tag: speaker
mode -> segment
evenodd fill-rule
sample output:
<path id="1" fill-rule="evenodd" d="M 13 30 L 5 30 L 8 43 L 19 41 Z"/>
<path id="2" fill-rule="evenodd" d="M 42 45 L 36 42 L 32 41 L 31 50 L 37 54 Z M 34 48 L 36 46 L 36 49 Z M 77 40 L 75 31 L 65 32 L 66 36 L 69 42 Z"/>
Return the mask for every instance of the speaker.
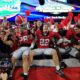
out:
<path id="1" fill-rule="evenodd" d="M 42 5 L 44 5 L 45 1 L 43 0 L 39 0 L 39 4 Z"/>

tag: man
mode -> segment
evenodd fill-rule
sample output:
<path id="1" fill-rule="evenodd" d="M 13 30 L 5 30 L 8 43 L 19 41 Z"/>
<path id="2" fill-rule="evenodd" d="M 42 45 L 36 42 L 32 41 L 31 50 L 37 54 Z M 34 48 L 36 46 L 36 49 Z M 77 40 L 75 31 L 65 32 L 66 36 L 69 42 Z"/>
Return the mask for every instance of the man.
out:
<path id="1" fill-rule="evenodd" d="M 51 43 L 52 43 L 53 33 L 54 32 L 51 32 L 47 29 L 49 29 L 47 24 L 44 24 L 43 29 L 42 27 L 42 32 L 41 30 L 37 31 L 35 35 L 36 37 L 36 38 L 35 42 L 38 48 L 31 51 L 30 54 L 30 59 L 32 63 L 33 59 L 34 54 L 35 55 L 44 54 L 48 55 L 52 55 L 52 59 L 55 64 L 56 68 L 56 72 L 61 76 L 64 77 L 64 74 L 61 70 L 59 64 L 59 60 L 57 55 L 57 51 L 55 49 L 51 48 L 50 47 Z M 53 45 L 54 44 L 52 44 L 52 45 Z"/>
<path id="2" fill-rule="evenodd" d="M 80 55 L 79 51 L 73 46 L 75 42 L 74 33 L 72 30 L 66 30 L 62 28 L 60 29 L 59 30 L 58 35 L 59 33 L 59 38 L 57 42 L 58 48 L 60 53 L 63 54 L 68 54 L 72 56 L 73 57 L 77 58 L 78 56 L 77 55 Z M 79 57 L 80 57 L 80 56 L 79 56 Z"/>
<path id="3" fill-rule="evenodd" d="M 20 34 L 19 32 L 17 36 L 18 37 L 20 45 L 20 47 L 12 53 L 12 62 L 13 66 L 12 73 L 14 71 L 16 63 L 16 60 L 20 58 L 21 57 L 22 57 L 23 67 L 23 72 L 22 77 L 23 75 L 24 79 L 25 80 L 27 79 L 28 69 L 28 64 L 29 66 L 28 61 L 28 57 L 30 50 L 31 46 L 32 48 L 31 44 L 33 41 L 33 37 L 31 33 L 30 32 L 30 31 L 23 30 Z"/>

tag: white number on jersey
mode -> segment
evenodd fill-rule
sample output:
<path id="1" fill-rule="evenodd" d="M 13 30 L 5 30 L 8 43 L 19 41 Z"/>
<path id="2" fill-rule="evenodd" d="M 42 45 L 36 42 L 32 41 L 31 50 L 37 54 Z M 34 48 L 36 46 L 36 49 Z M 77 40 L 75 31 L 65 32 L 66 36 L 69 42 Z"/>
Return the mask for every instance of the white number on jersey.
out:
<path id="1" fill-rule="evenodd" d="M 48 46 L 50 41 L 49 39 L 40 39 L 40 45 L 43 46 Z"/>
<path id="2" fill-rule="evenodd" d="M 24 37 L 20 37 L 20 41 L 27 41 L 28 39 L 28 37 L 26 36 L 22 36 Z"/>

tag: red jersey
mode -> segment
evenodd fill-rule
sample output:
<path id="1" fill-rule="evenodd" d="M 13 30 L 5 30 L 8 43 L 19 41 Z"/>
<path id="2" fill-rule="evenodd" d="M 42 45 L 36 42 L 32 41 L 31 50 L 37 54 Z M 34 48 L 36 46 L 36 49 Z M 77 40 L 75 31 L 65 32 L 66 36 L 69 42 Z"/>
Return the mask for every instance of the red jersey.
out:
<path id="1" fill-rule="evenodd" d="M 34 39 L 32 34 L 28 35 L 27 31 L 25 31 L 25 32 L 21 34 L 21 32 L 18 37 L 21 47 L 22 46 L 30 46 Z"/>
<path id="2" fill-rule="evenodd" d="M 74 33 L 74 31 L 72 30 L 67 30 L 66 37 L 66 38 L 71 39 L 73 37 Z"/>
<path id="3" fill-rule="evenodd" d="M 48 36 L 45 36 L 41 34 L 36 34 L 37 40 L 37 44 L 38 48 L 49 48 L 50 47 L 50 43 L 52 39 L 53 35 L 53 33 L 51 32 L 49 32 Z M 41 33 L 41 31 L 37 32 L 35 33 Z"/>
<path id="4" fill-rule="evenodd" d="M 12 45 L 11 50 L 12 52 L 18 49 L 19 47 L 19 42 L 16 36 L 17 35 L 13 35 L 13 40 L 14 38 L 13 43 L 13 47 Z"/>
<path id="5" fill-rule="evenodd" d="M 27 43 L 28 38 L 27 34 L 22 33 L 24 34 L 20 33 L 18 37 L 19 39 L 20 44 L 24 44 Z"/>
<path id="6" fill-rule="evenodd" d="M 72 36 L 75 35 L 73 34 L 73 31 L 70 30 L 67 30 L 67 32 L 66 35 L 64 37 L 65 39 L 62 38 L 63 39 L 63 42 L 62 43 L 60 43 L 60 46 L 61 48 L 66 48 L 69 47 L 73 45 L 71 42 L 71 38 L 72 38 Z M 60 35 L 59 36 L 58 38 L 60 39 L 61 38 Z M 64 40 L 65 40 L 65 41 Z"/>
<path id="7" fill-rule="evenodd" d="M 80 32 L 75 32 L 74 36 L 75 38 L 75 42 L 76 44 L 80 44 Z"/>

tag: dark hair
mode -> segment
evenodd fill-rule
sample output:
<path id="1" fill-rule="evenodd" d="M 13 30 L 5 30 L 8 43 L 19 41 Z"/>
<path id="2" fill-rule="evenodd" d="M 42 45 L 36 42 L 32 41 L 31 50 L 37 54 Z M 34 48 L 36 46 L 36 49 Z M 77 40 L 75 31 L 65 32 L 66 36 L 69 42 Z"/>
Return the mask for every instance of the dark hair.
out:
<path id="1" fill-rule="evenodd" d="M 80 33 L 77 33 L 76 36 L 80 38 Z"/>
<path id="2" fill-rule="evenodd" d="M 12 35 L 11 34 L 9 35 L 8 36 L 7 40 L 11 40 L 13 43 L 12 37 L 11 39 Z"/>
<path id="3" fill-rule="evenodd" d="M 76 27 L 80 29 L 80 25 L 77 24 Z"/>
<path id="4" fill-rule="evenodd" d="M 67 30 L 65 30 L 61 28 L 59 31 L 59 34 L 62 36 L 66 36 Z"/>

